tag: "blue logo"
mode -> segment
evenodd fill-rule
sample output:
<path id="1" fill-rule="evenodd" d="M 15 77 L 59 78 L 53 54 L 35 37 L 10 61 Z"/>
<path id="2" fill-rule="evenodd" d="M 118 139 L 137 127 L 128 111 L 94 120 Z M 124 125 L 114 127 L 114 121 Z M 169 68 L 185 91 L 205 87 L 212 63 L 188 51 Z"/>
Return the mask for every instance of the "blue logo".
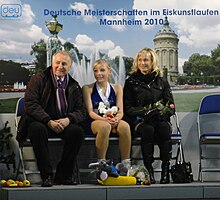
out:
<path id="1" fill-rule="evenodd" d="M 1 16 L 3 18 L 15 19 L 21 17 L 22 13 L 22 8 L 21 4 L 2 4 L 0 8 Z"/>

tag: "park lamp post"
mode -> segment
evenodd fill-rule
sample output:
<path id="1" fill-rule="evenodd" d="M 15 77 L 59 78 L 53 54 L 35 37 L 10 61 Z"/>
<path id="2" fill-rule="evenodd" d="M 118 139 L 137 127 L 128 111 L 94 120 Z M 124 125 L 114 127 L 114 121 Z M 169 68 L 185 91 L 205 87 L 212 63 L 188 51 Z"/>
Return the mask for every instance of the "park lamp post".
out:
<path id="1" fill-rule="evenodd" d="M 202 79 L 201 83 L 204 84 L 204 76 L 203 78 L 204 73 L 201 71 L 200 73 L 201 77 L 201 81 Z"/>
<path id="2" fill-rule="evenodd" d="M 190 73 L 191 79 L 192 86 L 193 85 L 197 84 L 196 83 L 195 76 L 194 78 L 194 73 L 192 72 Z"/>
<path id="3" fill-rule="evenodd" d="M 53 54 L 57 52 L 58 51 L 63 49 L 63 44 L 62 46 L 61 42 L 58 37 L 58 33 L 63 29 L 63 25 L 58 22 L 56 18 L 57 18 L 57 15 L 52 15 L 53 18 L 49 21 L 44 23 L 46 24 L 46 26 L 50 33 L 50 35 L 47 42 L 47 67 L 51 66 L 52 62 L 52 58 Z"/>

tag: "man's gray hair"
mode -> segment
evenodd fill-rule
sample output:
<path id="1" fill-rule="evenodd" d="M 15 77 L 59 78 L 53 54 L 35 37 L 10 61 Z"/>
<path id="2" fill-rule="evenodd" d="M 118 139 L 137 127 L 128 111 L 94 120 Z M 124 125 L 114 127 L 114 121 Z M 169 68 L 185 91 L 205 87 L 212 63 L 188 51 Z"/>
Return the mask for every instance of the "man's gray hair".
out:
<path id="1" fill-rule="evenodd" d="M 55 57 L 57 54 L 65 55 L 63 56 L 68 56 L 70 59 L 72 65 L 73 60 L 71 55 L 68 51 L 62 50 L 63 51 L 58 51 L 55 53 L 54 54 L 52 58 L 53 61 Z"/>

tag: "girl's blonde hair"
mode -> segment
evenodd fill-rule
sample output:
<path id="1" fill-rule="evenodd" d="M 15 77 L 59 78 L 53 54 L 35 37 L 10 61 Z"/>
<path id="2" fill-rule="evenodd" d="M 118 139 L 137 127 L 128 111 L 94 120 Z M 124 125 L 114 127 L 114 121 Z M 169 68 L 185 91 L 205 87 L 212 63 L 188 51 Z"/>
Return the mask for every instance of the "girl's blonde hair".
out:
<path id="1" fill-rule="evenodd" d="M 104 59 L 98 59 L 100 60 L 96 60 L 93 66 L 93 68 L 94 70 L 97 66 L 105 64 L 110 71 L 111 69 L 110 65 L 108 61 Z"/>
<path id="2" fill-rule="evenodd" d="M 111 71 L 110 63 L 106 60 L 104 59 L 98 59 L 100 60 L 96 60 L 93 66 L 93 70 L 98 66 L 103 65 L 107 66 L 107 68 Z M 109 75 L 108 81 L 110 82 L 110 77 Z"/>
<path id="3" fill-rule="evenodd" d="M 130 74 L 131 74 L 135 73 L 138 69 L 138 61 L 139 57 L 143 54 L 150 54 L 152 63 L 153 72 L 154 72 L 158 73 L 156 74 L 162 76 L 163 74 L 162 69 L 157 66 L 157 56 L 154 50 L 153 50 L 149 48 L 144 48 L 140 50 L 136 55 L 134 60 L 133 65 L 131 69 Z"/>

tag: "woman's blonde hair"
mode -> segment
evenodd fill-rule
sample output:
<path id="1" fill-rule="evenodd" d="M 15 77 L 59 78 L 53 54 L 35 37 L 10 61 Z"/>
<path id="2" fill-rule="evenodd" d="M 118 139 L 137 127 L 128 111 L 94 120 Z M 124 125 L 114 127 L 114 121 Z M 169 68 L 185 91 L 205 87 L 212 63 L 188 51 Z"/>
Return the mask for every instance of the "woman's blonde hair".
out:
<path id="1" fill-rule="evenodd" d="M 162 76 L 163 72 L 162 73 L 162 69 L 157 66 L 157 56 L 154 50 L 153 50 L 149 48 L 144 48 L 140 50 L 136 55 L 134 60 L 133 65 L 131 69 L 130 74 L 131 74 L 135 73 L 138 69 L 138 61 L 139 57 L 143 54 L 150 54 L 152 63 L 153 72 L 155 72 L 159 75 Z"/>

